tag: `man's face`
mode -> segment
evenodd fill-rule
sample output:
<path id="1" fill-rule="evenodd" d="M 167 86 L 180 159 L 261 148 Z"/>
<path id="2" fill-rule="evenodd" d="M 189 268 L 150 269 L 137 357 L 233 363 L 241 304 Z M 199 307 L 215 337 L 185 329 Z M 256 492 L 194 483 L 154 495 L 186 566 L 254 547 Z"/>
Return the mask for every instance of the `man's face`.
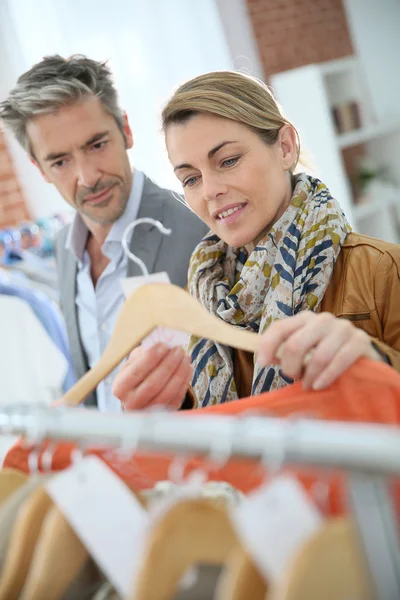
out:
<path id="1" fill-rule="evenodd" d="M 127 121 L 124 126 L 125 140 L 114 118 L 107 112 L 98 98 L 93 97 L 62 107 L 54 112 L 33 117 L 27 124 L 27 132 L 36 164 L 40 169 L 46 181 L 53 184 L 68 203 L 73 207 L 88 221 L 107 227 L 116 221 L 124 212 L 131 191 L 132 177 L 127 151 L 133 144 L 132 134 Z"/>

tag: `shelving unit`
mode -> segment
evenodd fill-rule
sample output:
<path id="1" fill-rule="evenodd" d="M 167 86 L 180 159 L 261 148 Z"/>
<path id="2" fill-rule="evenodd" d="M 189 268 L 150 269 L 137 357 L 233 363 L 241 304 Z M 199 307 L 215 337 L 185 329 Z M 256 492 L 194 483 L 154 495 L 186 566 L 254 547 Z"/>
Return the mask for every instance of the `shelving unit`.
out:
<path id="1" fill-rule="evenodd" d="M 400 132 L 400 119 L 394 118 L 382 122 L 363 127 L 359 129 L 342 134 L 338 134 L 337 139 L 339 148 L 343 149 L 371 141 L 385 135 L 390 135 L 396 131 Z"/>
<path id="2" fill-rule="evenodd" d="M 285 113 L 298 129 L 306 158 L 306 168 L 326 183 L 335 197 L 339 200 L 349 220 L 356 231 L 392 242 L 400 243 L 400 103 L 397 114 L 386 115 L 385 119 L 378 119 L 372 105 L 370 90 L 363 75 L 362 65 L 355 55 L 342 59 L 303 67 L 274 75 L 271 79 L 272 88 Z M 363 202 L 358 203 L 359 197 L 355 198 L 349 177 L 350 165 L 356 155 L 361 154 L 377 168 L 383 168 L 387 175 L 387 181 L 376 179 L 364 195 Z M 338 133 L 333 113 L 334 107 L 354 101 L 359 113 L 360 127 L 344 133 Z"/>

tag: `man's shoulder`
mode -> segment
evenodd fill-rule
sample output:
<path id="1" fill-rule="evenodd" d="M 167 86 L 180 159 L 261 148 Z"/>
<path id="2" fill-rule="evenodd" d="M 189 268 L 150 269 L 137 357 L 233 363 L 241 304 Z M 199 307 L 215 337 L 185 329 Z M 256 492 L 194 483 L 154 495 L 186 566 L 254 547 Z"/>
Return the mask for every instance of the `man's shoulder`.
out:
<path id="1" fill-rule="evenodd" d="M 72 223 L 68 223 L 63 226 L 57 234 L 56 239 L 57 246 L 58 245 L 62 244 L 65 246 L 70 228 L 71 230 Z"/>
<path id="2" fill-rule="evenodd" d="M 178 224 L 184 221 L 186 225 L 190 225 L 204 235 L 208 232 L 209 228 L 204 223 L 186 204 L 182 195 L 175 191 L 170 189 L 161 187 L 158 185 L 147 176 L 145 176 L 145 181 L 143 193 L 143 199 L 145 203 L 150 194 L 159 201 L 163 206 L 167 214 L 168 221 Z"/>
<path id="3" fill-rule="evenodd" d="M 62 229 L 58 232 L 56 237 L 55 240 L 55 245 L 56 253 L 58 254 L 64 251 L 65 249 L 66 244 L 69 232 L 71 227 L 71 223 L 67 223 L 69 224 L 64 225 Z"/>
<path id="4" fill-rule="evenodd" d="M 56 237 L 54 241 L 54 248 L 57 268 L 62 270 L 72 258 L 72 255 L 70 251 L 67 247 L 67 242 L 72 225 L 72 223 L 68 223 L 58 232 Z"/>
<path id="5" fill-rule="evenodd" d="M 176 192 L 170 189 L 162 187 L 157 184 L 149 177 L 145 174 L 145 179 L 142 197 L 146 202 L 146 198 L 152 197 L 156 199 L 160 204 L 167 205 L 169 208 L 176 209 L 178 204 L 178 210 L 183 200 L 182 196 Z"/>

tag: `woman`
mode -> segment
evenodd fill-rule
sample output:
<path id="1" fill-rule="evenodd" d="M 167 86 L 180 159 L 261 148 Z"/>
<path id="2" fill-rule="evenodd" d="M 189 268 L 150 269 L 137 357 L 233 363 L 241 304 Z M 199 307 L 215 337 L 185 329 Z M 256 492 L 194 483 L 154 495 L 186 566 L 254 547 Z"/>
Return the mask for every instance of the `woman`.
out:
<path id="1" fill-rule="evenodd" d="M 283 115 L 267 87 L 253 78 L 235 72 L 216 72 L 202 75 L 182 85 L 164 108 L 162 119 L 169 158 L 182 185 L 187 205 L 210 227 L 211 232 L 193 252 L 189 273 L 188 291 L 211 312 L 234 326 L 257 332 L 263 337 L 258 357 L 204 340 L 192 339 L 189 350 L 190 358 L 181 350 L 169 350 L 161 345 L 149 349 L 139 348 L 134 351 L 115 381 L 114 391 L 127 411 L 161 403 L 171 408 L 180 408 L 186 397 L 197 407 L 231 400 L 279 388 L 302 376 L 305 388 L 321 389 L 327 386 L 361 356 L 387 362 L 400 372 L 400 287 L 399 278 L 400 250 L 396 246 L 351 233 L 351 229 L 337 202 L 323 183 L 304 173 L 293 175 L 300 155 L 299 138 L 295 128 Z"/>

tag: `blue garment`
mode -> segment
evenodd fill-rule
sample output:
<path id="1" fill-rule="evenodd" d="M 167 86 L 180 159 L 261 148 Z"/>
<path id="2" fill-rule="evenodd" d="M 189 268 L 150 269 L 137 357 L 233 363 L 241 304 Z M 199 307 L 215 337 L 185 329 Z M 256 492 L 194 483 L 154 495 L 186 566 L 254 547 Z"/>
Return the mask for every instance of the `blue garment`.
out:
<path id="1" fill-rule="evenodd" d="M 76 379 L 72 363 L 65 326 L 60 315 L 55 307 L 49 299 L 42 293 L 17 284 L 7 277 L 1 277 L 0 273 L 0 294 L 17 297 L 26 301 L 30 306 L 34 313 L 41 323 L 57 348 L 63 353 L 68 363 L 68 371 L 63 386 L 65 392 L 75 383 Z"/>

